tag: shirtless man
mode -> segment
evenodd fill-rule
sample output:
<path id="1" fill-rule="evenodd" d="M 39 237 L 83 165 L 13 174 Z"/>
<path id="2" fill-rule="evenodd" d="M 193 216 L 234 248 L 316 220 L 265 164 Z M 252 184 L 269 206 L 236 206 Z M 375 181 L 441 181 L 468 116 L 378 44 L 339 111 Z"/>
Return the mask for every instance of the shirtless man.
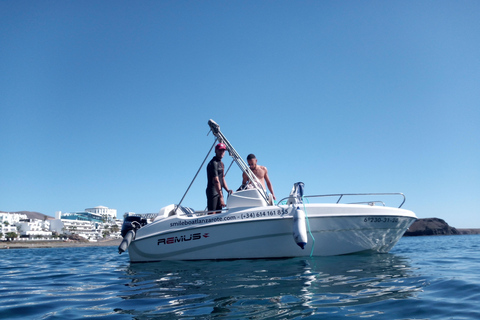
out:
<path id="1" fill-rule="evenodd" d="M 254 154 L 249 154 L 247 157 L 247 161 L 251 171 L 252 171 L 261 183 L 264 189 L 265 190 L 266 190 L 265 183 L 265 181 L 267 185 L 269 190 L 272 195 L 273 199 L 276 200 L 273 189 L 272 185 L 268 176 L 268 172 L 267 168 L 263 166 L 257 165 L 257 160 Z M 248 177 L 244 172 L 242 176 L 243 178 L 242 185 L 244 185 L 249 181 Z"/>

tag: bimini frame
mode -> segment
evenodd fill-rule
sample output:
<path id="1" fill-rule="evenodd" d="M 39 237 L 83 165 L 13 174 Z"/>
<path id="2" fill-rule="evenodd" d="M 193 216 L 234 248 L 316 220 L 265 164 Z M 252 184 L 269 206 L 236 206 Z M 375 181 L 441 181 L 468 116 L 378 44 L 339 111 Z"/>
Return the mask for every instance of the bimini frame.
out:
<path id="1" fill-rule="evenodd" d="M 189 190 L 195 180 L 213 148 L 218 141 L 225 144 L 226 147 L 229 154 L 242 171 L 242 172 L 246 174 L 250 182 L 259 192 L 268 204 L 268 197 L 265 190 L 260 182 L 250 169 L 248 165 L 244 161 L 226 138 L 220 130 L 220 126 L 214 121 L 211 119 L 207 122 L 210 127 L 211 131 L 216 138 L 213 144 L 203 162 L 194 177 L 186 191 L 180 201 L 175 207 L 173 211 L 176 212 L 180 206 Z"/>
<path id="2" fill-rule="evenodd" d="M 266 191 L 263 186 L 258 179 L 253 173 L 245 162 L 240 156 L 223 134 L 220 130 L 220 126 L 214 121 L 211 118 L 208 123 L 213 134 L 217 139 L 220 142 L 225 144 L 230 156 L 231 156 L 242 172 L 246 174 L 249 180 L 255 188 L 257 188 L 260 193 L 268 204 L 268 197 Z"/>

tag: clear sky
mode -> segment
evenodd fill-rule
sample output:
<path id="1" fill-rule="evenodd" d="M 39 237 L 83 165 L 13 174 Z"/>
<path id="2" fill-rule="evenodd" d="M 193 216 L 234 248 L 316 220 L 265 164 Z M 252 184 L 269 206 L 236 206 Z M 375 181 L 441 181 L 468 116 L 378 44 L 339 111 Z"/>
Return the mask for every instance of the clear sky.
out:
<path id="1" fill-rule="evenodd" d="M 165 205 L 179 202 L 214 141 L 206 121 L 214 119 L 241 156 L 256 153 L 259 164 L 267 166 L 278 199 L 288 195 L 294 182 L 304 181 L 306 194 L 373 192 L 404 192 L 407 200 L 403 207 L 414 211 L 419 218 L 438 217 L 459 228 L 480 227 L 480 1 L 124 1 L 1 1 L 0 6 L 0 211 L 36 211 L 53 216 L 56 211 L 70 212 L 101 205 L 117 209 L 119 218 L 128 210 L 139 213 L 156 212 Z M 206 171 L 204 167 L 182 204 L 200 210 L 205 208 Z M 235 167 L 225 177 L 231 190 L 241 185 L 241 172 Z"/>

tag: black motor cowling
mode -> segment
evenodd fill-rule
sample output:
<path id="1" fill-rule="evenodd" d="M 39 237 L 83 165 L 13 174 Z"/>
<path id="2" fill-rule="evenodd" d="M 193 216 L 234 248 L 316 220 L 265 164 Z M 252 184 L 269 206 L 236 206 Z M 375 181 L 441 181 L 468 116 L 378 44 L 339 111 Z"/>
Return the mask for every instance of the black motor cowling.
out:
<path id="1" fill-rule="evenodd" d="M 135 239 L 136 231 L 142 227 L 147 224 L 147 219 L 137 216 L 126 216 L 122 225 L 121 234 L 123 238 L 121 243 L 118 248 L 120 254 L 126 251 L 130 245 L 131 241 Z"/>
<path id="2" fill-rule="evenodd" d="M 125 236 L 129 230 L 135 230 L 140 228 L 147 224 L 147 220 L 145 218 L 137 216 L 126 216 L 122 225 L 121 233 L 122 237 L 126 237 Z"/>

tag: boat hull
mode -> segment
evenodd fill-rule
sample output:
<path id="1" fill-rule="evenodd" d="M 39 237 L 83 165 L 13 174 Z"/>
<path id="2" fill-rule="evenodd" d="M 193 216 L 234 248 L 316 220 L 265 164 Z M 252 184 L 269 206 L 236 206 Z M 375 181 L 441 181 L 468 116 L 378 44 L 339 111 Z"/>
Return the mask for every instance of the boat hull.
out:
<path id="1" fill-rule="evenodd" d="M 271 206 L 237 210 L 215 215 L 199 217 L 174 216 L 160 219 L 138 230 L 135 240 L 130 244 L 128 251 L 131 262 L 146 262 L 168 260 L 237 259 L 272 258 L 281 258 L 311 256 L 326 256 L 347 254 L 366 251 L 387 252 L 396 244 L 416 218 L 413 212 L 402 209 L 361 205 L 313 204 L 303 206 L 306 216 L 308 242 L 303 250 L 293 240 L 293 207 L 281 206 Z"/>

